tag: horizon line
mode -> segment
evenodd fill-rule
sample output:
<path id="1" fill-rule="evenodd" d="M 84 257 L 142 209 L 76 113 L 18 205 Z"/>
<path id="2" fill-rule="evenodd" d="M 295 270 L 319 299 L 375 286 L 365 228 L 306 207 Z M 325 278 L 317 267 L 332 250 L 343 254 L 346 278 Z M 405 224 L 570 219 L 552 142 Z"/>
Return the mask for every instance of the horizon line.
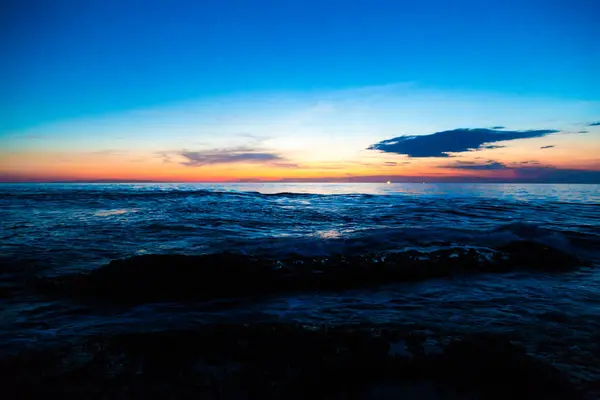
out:
<path id="1" fill-rule="evenodd" d="M 293 183 L 310 183 L 353 184 L 357 183 L 380 184 L 387 184 L 388 180 L 384 179 L 375 181 L 375 180 L 299 180 L 290 179 L 274 180 L 243 180 L 211 181 L 199 180 L 195 181 L 173 180 L 108 180 L 65 180 L 43 181 L 32 181 L 28 180 L 20 181 L 6 181 L 0 180 L 0 184 L 101 184 L 117 184 L 140 183 L 155 184 L 162 183 L 185 184 L 185 183 L 192 184 L 198 183 L 207 184 L 270 184 Z M 559 180 L 555 181 L 523 180 L 480 180 L 476 179 L 472 180 L 437 180 L 406 180 L 390 181 L 390 184 L 402 184 L 406 183 L 421 184 L 443 183 L 458 184 L 468 183 L 487 184 L 582 184 L 599 185 L 600 182 L 578 181 L 569 181 Z"/>

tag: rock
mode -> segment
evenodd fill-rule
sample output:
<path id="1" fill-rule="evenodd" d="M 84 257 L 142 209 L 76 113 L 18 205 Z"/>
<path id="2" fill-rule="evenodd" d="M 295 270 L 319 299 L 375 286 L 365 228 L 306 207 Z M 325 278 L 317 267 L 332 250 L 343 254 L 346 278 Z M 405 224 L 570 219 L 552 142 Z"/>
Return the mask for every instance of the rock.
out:
<path id="1" fill-rule="evenodd" d="M 381 255 L 368 255 L 322 258 L 283 260 L 260 259 L 244 255 L 223 253 L 199 256 L 167 255 L 144 255 L 116 261 L 89 273 L 52 278 L 40 279 L 34 285 L 35 289 L 49 294 L 74 296 L 96 300 L 102 299 L 114 302 L 135 303 L 166 301 L 204 300 L 222 297 L 266 296 L 283 292 L 299 291 L 340 290 L 399 282 L 416 281 L 437 278 L 452 277 L 456 275 L 512 271 L 520 269 L 539 271 L 565 271 L 581 265 L 578 259 L 559 250 L 531 242 L 516 242 L 504 247 L 495 259 L 483 259 L 478 252 L 472 249 L 455 248 L 426 253 L 411 251 Z"/>
<path id="2" fill-rule="evenodd" d="M 306 328 L 294 325 L 213 325 L 194 331 L 176 331 L 126 334 L 109 337 L 89 337 L 85 343 L 45 352 L 22 353 L 9 359 L 0 360 L 0 380 L 4 393 L 14 394 L 16 398 L 45 398 L 52 396 L 63 398 L 241 398 L 348 398 L 371 399 L 386 395 L 427 394 L 441 399 L 458 398 L 498 399 L 513 398 L 578 399 L 580 394 L 559 371 L 532 358 L 505 338 L 488 335 L 461 338 L 443 348 L 443 353 L 413 357 L 388 351 L 393 343 L 407 344 L 407 338 L 392 342 L 388 338 L 404 334 L 394 331 L 376 335 L 370 329 L 355 327 Z"/>
<path id="3" fill-rule="evenodd" d="M 514 345 L 506 338 L 482 334 L 451 343 L 445 348 L 440 360 L 442 372 L 440 379 L 448 379 L 461 388 L 476 389 L 487 398 L 495 398 L 502 399 L 515 397 L 532 398 L 559 399 L 568 398 L 575 395 L 572 386 L 563 374 L 558 370 L 527 355 L 524 350 Z"/>
<path id="4" fill-rule="evenodd" d="M 558 249 L 547 246 L 543 244 L 531 241 L 516 241 L 500 248 L 499 250 L 507 254 L 508 258 L 507 262 L 513 265 L 517 268 L 545 271 L 565 271 L 584 264 L 574 256 Z"/>

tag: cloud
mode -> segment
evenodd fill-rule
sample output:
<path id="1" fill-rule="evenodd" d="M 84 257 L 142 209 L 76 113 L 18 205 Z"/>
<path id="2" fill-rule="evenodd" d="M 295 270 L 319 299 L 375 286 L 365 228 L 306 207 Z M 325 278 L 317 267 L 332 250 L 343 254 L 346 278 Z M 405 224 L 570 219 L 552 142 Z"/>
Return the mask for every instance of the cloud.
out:
<path id="1" fill-rule="evenodd" d="M 515 182 L 532 183 L 536 182 L 541 183 L 600 183 L 600 170 L 590 169 L 566 169 L 560 168 L 550 165 L 542 165 L 538 160 L 530 160 L 519 162 L 514 162 L 509 165 L 493 160 L 489 160 L 485 163 L 480 163 L 472 161 L 458 161 L 453 164 L 443 165 L 439 168 L 445 168 L 459 170 L 491 171 L 488 174 L 471 177 L 460 176 L 444 177 L 432 177 L 428 179 L 429 181 L 438 180 L 443 181 L 466 182 Z M 511 174 L 508 178 L 505 173 L 500 176 L 493 171 L 505 171 Z"/>
<path id="2" fill-rule="evenodd" d="M 215 152 L 215 153 L 199 151 L 200 152 L 187 151 L 183 151 L 178 154 L 187 159 L 187 161 L 182 162 L 182 165 L 191 166 L 195 167 L 216 164 L 238 163 L 242 162 L 257 163 L 261 163 L 281 160 L 281 157 L 275 154 L 267 153 L 229 153 Z"/>
<path id="3" fill-rule="evenodd" d="M 503 126 L 494 126 L 489 129 L 497 130 L 504 129 L 506 128 Z"/>
<path id="4" fill-rule="evenodd" d="M 507 146 L 497 145 L 484 145 L 486 146 L 481 146 L 480 149 L 493 149 L 504 148 Z"/>
<path id="5" fill-rule="evenodd" d="M 593 122 L 589 124 L 587 125 L 589 126 L 600 126 L 600 121 L 595 121 L 597 122 Z"/>
<path id="6" fill-rule="evenodd" d="M 515 131 L 505 131 L 482 128 L 469 129 L 465 128 L 437 132 L 432 134 L 417 136 L 401 136 L 379 142 L 368 147 L 368 150 L 379 150 L 379 151 L 406 155 L 410 157 L 450 157 L 449 153 L 457 153 L 482 149 L 482 145 L 486 145 L 498 142 L 505 141 L 541 137 L 560 131 L 554 130 L 537 130 Z"/>
<path id="7" fill-rule="evenodd" d="M 236 136 L 247 139 L 249 139 L 257 143 L 261 143 L 271 138 L 271 137 L 263 135 L 259 135 L 252 133 L 241 133 Z"/>
<path id="8" fill-rule="evenodd" d="M 535 160 L 530 160 L 528 161 L 523 161 L 519 163 L 521 164 L 538 165 L 542 164 L 539 161 Z"/>
<path id="9" fill-rule="evenodd" d="M 482 164 L 473 162 L 465 161 L 458 161 L 454 164 L 446 165 L 440 167 L 442 168 L 462 169 L 467 170 L 501 170 L 509 168 L 503 163 L 491 160 L 486 163 Z"/>
<path id="10" fill-rule="evenodd" d="M 578 131 L 578 133 L 587 133 L 590 131 L 584 130 L 580 130 L 582 131 Z"/>
<path id="11" fill-rule="evenodd" d="M 548 146 L 544 146 L 540 147 L 540 149 L 544 149 L 553 148 L 556 146 L 554 145 L 546 145 Z"/>
<path id="12" fill-rule="evenodd" d="M 200 167 L 218 164 L 253 163 L 260 164 L 267 164 L 275 167 L 292 168 L 297 167 L 297 164 L 291 163 L 277 153 L 269 152 L 262 150 L 244 146 L 230 148 L 193 151 L 184 150 L 173 152 L 162 152 L 158 154 L 168 163 L 174 162 L 174 157 L 179 156 L 179 164 L 190 167 Z"/>
<path id="13" fill-rule="evenodd" d="M 384 165 L 389 166 L 395 166 L 399 164 L 396 162 L 390 162 L 386 161 L 385 163 L 384 161 Z"/>

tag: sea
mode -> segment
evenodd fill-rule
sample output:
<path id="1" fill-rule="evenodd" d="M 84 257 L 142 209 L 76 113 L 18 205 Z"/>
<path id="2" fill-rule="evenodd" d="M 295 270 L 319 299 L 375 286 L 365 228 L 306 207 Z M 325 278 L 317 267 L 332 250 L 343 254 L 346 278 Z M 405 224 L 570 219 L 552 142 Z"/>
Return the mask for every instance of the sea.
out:
<path id="1" fill-rule="evenodd" d="M 320 326 L 407 326 L 448 335 L 482 332 L 508 334 L 528 351 L 581 381 L 600 381 L 600 185 L 519 184 L 383 183 L 238 183 L 216 184 L 185 183 L 83 184 L 0 184 L 0 351 L 8 353 L 30 348 L 49 347 L 90 335 L 194 329 L 207 324 L 284 322 Z M 392 254 L 412 251 L 424 256 L 447 249 L 468 249 L 484 255 L 517 241 L 534 242 L 579 258 L 583 266 L 566 271 L 520 270 L 496 273 L 459 274 L 443 277 L 321 290 L 282 291 L 236 301 L 229 299 L 205 299 L 197 301 L 148 301 L 141 304 L 84 304 L 68 296 L 48 296 L 30 287 L 29 282 L 90 273 L 116 260 L 155 254 L 195 256 L 226 253 L 271 262 Z M 169 265 L 164 265 L 164 275 L 169 275 Z"/>

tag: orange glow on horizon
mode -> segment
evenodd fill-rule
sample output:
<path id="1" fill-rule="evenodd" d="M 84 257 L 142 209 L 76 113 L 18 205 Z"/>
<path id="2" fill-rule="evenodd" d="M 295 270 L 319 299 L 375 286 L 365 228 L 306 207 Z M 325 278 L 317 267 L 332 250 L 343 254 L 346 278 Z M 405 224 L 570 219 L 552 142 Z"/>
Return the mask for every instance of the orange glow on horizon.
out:
<path id="1" fill-rule="evenodd" d="M 265 162 L 226 163 L 200 166 L 188 166 L 179 161 L 166 160 L 156 154 L 109 151 L 70 153 L 33 151 L 0 153 L 0 178 L 12 177 L 18 180 L 49 181 L 58 180 L 141 180 L 195 182 L 220 182 L 244 180 L 273 181 L 300 179 L 298 180 L 342 180 L 346 178 L 375 177 L 383 177 L 430 178 L 471 177 L 510 179 L 515 177 L 514 169 L 531 167 L 538 168 L 550 165 L 555 168 L 600 170 L 600 163 L 597 156 L 600 152 L 599 146 L 558 138 L 555 142 L 563 141 L 559 147 L 540 150 L 538 143 L 532 141 L 516 147 L 508 147 L 494 151 L 485 150 L 460 154 L 454 157 L 440 158 L 410 158 L 397 155 L 367 151 L 358 152 L 355 158 L 347 161 L 314 161 L 296 162 L 292 153 L 289 158 L 289 163 L 282 164 Z M 505 169 L 483 169 L 451 168 L 455 165 L 472 163 L 483 164 L 493 161 L 505 164 Z"/>

